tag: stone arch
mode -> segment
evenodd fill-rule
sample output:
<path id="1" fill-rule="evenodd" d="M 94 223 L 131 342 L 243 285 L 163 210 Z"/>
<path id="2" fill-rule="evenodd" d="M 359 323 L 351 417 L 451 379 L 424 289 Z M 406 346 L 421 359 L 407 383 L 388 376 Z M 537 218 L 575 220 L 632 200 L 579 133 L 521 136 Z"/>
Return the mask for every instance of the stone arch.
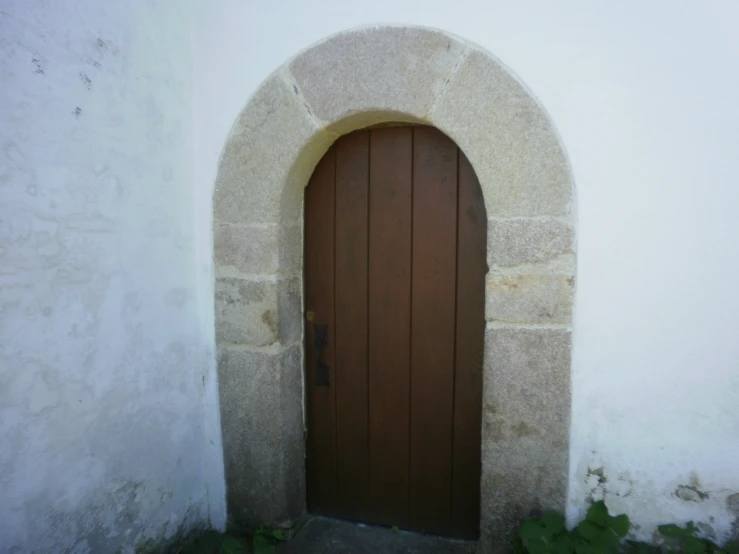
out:
<path id="1" fill-rule="evenodd" d="M 214 198 L 215 309 L 219 383 L 229 515 L 235 522 L 276 524 L 296 519 L 305 509 L 302 334 L 302 243 L 303 191 L 318 160 L 340 135 L 384 120 L 431 124 L 450 136 L 466 153 L 482 185 L 489 221 L 483 408 L 481 538 L 484 544 L 508 531 L 517 519 L 534 509 L 564 510 L 568 477 L 571 334 L 575 265 L 573 180 L 564 151 L 544 110 L 510 71 L 483 49 L 441 31 L 416 27 L 374 26 L 336 34 L 298 54 L 267 78 L 246 104 L 228 136 L 219 165 Z"/>

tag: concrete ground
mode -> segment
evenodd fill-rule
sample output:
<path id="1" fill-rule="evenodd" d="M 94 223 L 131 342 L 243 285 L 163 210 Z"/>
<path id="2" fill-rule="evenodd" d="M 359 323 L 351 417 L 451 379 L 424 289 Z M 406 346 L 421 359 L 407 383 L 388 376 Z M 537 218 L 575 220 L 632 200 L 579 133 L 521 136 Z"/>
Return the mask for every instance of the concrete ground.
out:
<path id="1" fill-rule="evenodd" d="M 279 554 L 422 554 L 474 554 L 476 543 L 404 531 L 394 531 L 388 528 L 316 516 L 311 518 L 292 539 L 277 550 Z"/>

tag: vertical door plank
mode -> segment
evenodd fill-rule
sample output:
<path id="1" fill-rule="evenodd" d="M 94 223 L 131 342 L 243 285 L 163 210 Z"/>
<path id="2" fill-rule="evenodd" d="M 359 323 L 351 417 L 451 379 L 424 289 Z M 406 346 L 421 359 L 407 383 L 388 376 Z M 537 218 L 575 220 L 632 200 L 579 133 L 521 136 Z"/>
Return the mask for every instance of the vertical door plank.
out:
<path id="1" fill-rule="evenodd" d="M 412 327 L 411 353 L 411 528 L 446 535 L 449 527 L 451 489 L 455 314 L 457 218 L 457 146 L 438 130 L 428 127 L 418 127 L 414 132 Z"/>
<path id="2" fill-rule="evenodd" d="M 474 539 L 479 536 L 480 498 L 482 391 L 482 378 L 485 320 L 485 276 L 488 270 L 486 260 L 487 218 L 482 192 L 477 178 L 471 165 L 461 150 L 459 156 L 459 238 L 457 292 L 457 309 L 454 435 L 454 453 L 451 532 L 457 536 Z"/>
<path id="3" fill-rule="evenodd" d="M 370 515 L 367 511 L 369 487 L 367 358 L 368 354 L 367 329 L 368 319 L 368 229 L 369 131 L 359 131 L 343 137 L 335 144 L 336 156 L 336 322 L 336 361 L 335 384 L 337 408 L 337 452 L 339 497 L 342 517 L 363 520 Z"/>
<path id="4" fill-rule="evenodd" d="M 335 150 L 331 149 L 317 165 L 305 194 L 305 310 L 313 313 L 313 320 L 306 322 L 305 350 L 306 364 L 306 386 L 308 406 L 307 482 L 309 509 L 317 513 L 332 513 L 337 505 L 337 473 L 335 411 L 334 308 L 334 278 Z M 316 386 L 317 350 L 313 343 L 316 325 L 328 325 L 328 346 L 320 351 L 321 361 L 328 366 L 331 379 L 331 387 Z"/>
<path id="5" fill-rule="evenodd" d="M 409 447 L 409 371 L 411 252 L 411 189 L 412 130 L 407 128 L 372 129 L 370 136 L 369 277 L 369 392 L 370 414 L 370 476 L 373 512 L 372 522 L 408 527 Z"/>

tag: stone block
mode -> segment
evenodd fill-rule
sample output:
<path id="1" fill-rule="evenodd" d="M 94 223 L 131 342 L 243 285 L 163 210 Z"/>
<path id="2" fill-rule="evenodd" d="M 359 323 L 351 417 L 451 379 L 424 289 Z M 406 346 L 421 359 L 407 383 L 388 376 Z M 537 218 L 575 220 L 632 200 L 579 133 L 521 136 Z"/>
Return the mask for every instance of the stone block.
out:
<path id="1" fill-rule="evenodd" d="M 564 512 L 567 492 L 568 450 L 566 445 L 549 446 L 541 441 L 533 440 L 504 444 L 483 444 L 483 463 L 481 479 L 481 525 L 480 552 L 508 552 L 507 548 L 495 548 L 509 543 L 507 539 L 526 517 L 536 512 L 542 513 L 548 511 Z"/>
<path id="2" fill-rule="evenodd" d="M 535 324 L 550 323 L 571 324 L 574 290 L 574 277 L 569 275 L 540 273 L 534 274 L 510 274 L 491 273 L 487 275 L 486 290 L 486 321 L 506 323 L 528 323 Z"/>
<path id="3" fill-rule="evenodd" d="M 275 224 L 255 225 L 224 225 L 216 223 L 214 227 L 214 257 L 216 269 L 220 276 L 239 274 L 252 274 L 271 275 L 277 273 L 279 265 L 278 260 L 278 248 L 277 233 L 279 225 Z"/>
<path id="4" fill-rule="evenodd" d="M 492 328 L 486 330 L 482 443 L 482 526 L 483 542 L 500 539 L 512 530 L 519 521 L 533 510 L 564 509 L 568 477 L 568 441 L 570 418 L 570 380 L 571 336 L 569 331 L 554 329 Z"/>
<path id="5" fill-rule="evenodd" d="M 302 216 L 302 202 L 301 205 L 301 214 L 300 223 L 293 225 L 281 225 L 278 231 L 278 255 L 279 273 L 283 276 L 302 276 L 303 272 L 303 236 L 304 230 Z"/>
<path id="6" fill-rule="evenodd" d="M 484 413 L 504 422 L 513 429 L 521 423 L 535 430 L 536 434 L 553 439 L 566 438 L 569 431 L 570 393 L 571 331 L 564 329 L 541 328 L 537 329 L 490 327 L 486 330 L 484 372 Z"/>
<path id="7" fill-rule="evenodd" d="M 302 250 L 302 226 L 294 225 L 263 224 L 259 225 L 225 225 L 216 223 L 214 227 L 214 253 L 216 269 L 220 277 L 243 275 L 271 275 L 279 273 L 283 275 L 293 275 L 299 272 Z"/>
<path id="8" fill-rule="evenodd" d="M 216 338 L 219 343 L 224 341 L 230 343 L 257 346 L 268 345 L 277 341 L 277 287 L 275 281 L 258 281 L 230 278 L 218 278 L 215 284 L 215 294 Z"/>
<path id="9" fill-rule="evenodd" d="M 526 218 L 504 219 L 497 219 L 493 218 L 488 221 L 488 262 L 491 267 L 512 267 L 524 264 L 535 264 L 552 260 L 565 255 L 572 255 L 574 247 L 574 233 L 572 227 L 567 223 L 557 219 L 532 219 Z"/>
<path id="10" fill-rule="evenodd" d="M 302 319 L 301 284 L 298 278 L 270 280 L 255 280 L 232 278 L 217 278 L 215 286 L 216 337 L 218 342 L 258 346 L 269 345 L 278 341 L 284 344 L 291 344 L 300 338 L 302 333 Z"/>
<path id="11" fill-rule="evenodd" d="M 291 62 L 290 69 L 299 90 L 306 99 L 317 117 L 329 124 L 361 112 L 392 112 L 424 119 L 464 50 L 464 46 L 446 34 L 431 29 L 384 27 L 361 29 L 338 35 L 309 49 Z"/>
<path id="12" fill-rule="evenodd" d="M 566 158 L 548 116 L 532 96 L 503 65 L 491 59 L 489 54 L 472 49 L 451 77 L 428 119 L 457 142 L 472 164 L 483 188 L 488 215 L 502 217 L 551 215 L 562 216 L 570 213 L 572 197 L 572 179 Z"/>
<path id="13" fill-rule="evenodd" d="M 278 339 L 283 345 L 291 344 L 302 339 L 303 333 L 303 319 L 302 280 L 298 277 L 293 278 L 279 279 L 277 283 L 278 303 L 277 321 L 278 325 Z"/>
<path id="14" fill-rule="evenodd" d="M 249 351 L 220 345 L 218 356 L 219 389 L 227 487 L 227 501 L 230 520 L 238 524 L 253 526 L 262 524 L 275 525 L 294 521 L 303 513 L 305 502 L 304 447 L 302 417 L 302 359 L 300 346 L 264 351 Z"/>
<path id="15" fill-rule="evenodd" d="M 290 89 L 280 74 L 274 74 L 263 83 L 243 110 L 231 131 L 220 160 L 214 195 L 214 219 L 219 222 L 236 224 L 294 222 L 300 221 L 300 197 L 311 171 L 330 142 L 317 140 L 318 126 L 305 107 L 296 100 L 294 91 Z M 285 211 L 286 195 L 291 209 Z"/>

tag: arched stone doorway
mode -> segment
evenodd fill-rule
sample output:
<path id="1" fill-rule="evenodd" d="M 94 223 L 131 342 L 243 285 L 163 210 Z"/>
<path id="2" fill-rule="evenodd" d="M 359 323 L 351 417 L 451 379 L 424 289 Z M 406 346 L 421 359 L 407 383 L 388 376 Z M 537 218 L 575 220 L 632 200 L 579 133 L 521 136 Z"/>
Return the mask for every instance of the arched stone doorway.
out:
<path id="1" fill-rule="evenodd" d="M 483 390 L 481 509 L 481 538 L 484 544 L 508 530 L 518 518 L 536 508 L 564 510 L 568 475 L 571 326 L 575 266 L 573 184 L 566 157 L 548 117 L 533 97 L 500 62 L 479 48 L 441 31 L 421 28 L 384 26 L 359 29 L 335 35 L 304 51 L 276 71 L 256 91 L 239 116 L 229 136 L 220 161 L 214 196 L 214 230 L 216 330 L 221 411 L 230 519 L 253 524 L 286 522 L 299 516 L 305 508 L 302 276 L 303 191 L 317 162 L 339 135 L 386 120 L 433 125 L 449 136 L 465 152 L 481 184 L 488 216 L 488 265 Z"/>

